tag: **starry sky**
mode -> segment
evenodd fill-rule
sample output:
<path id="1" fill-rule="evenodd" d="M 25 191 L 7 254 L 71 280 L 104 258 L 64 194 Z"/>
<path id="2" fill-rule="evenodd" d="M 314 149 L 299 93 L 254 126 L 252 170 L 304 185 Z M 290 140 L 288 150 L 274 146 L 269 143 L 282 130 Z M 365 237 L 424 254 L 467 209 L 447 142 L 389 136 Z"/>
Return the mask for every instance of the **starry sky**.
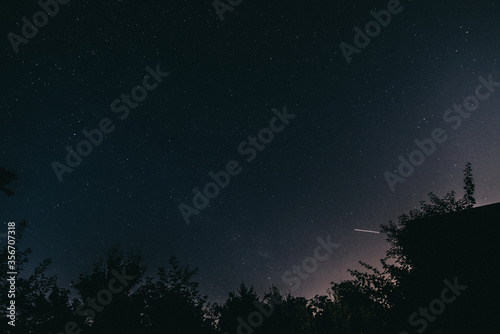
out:
<path id="1" fill-rule="evenodd" d="M 314 254 L 318 237 L 341 244 L 292 294 L 307 297 L 325 293 L 331 282 L 350 278 L 346 269 L 359 269 L 358 260 L 376 264 L 388 248 L 383 234 L 357 232 L 353 229 L 373 230 L 415 207 L 432 191 L 441 196 L 454 189 L 462 197 L 463 170 L 467 161 L 472 162 L 478 206 L 499 202 L 500 166 L 500 86 L 481 87 L 482 96 L 490 94 L 476 105 L 468 98 L 470 113 L 450 111 L 444 121 L 444 113 L 474 94 L 482 79 L 500 82 L 499 1 L 490 0 L 442 2 L 401 0 L 390 22 L 381 27 L 364 47 L 355 47 L 356 26 L 363 31 L 375 13 L 388 9 L 390 1 L 237 1 L 219 17 L 212 1 L 68 1 L 42 23 L 35 35 L 22 41 L 23 16 L 30 20 L 41 8 L 36 1 L 21 0 L 4 6 L 0 12 L 2 36 L 0 114 L 0 165 L 19 175 L 12 185 L 14 197 L 0 196 L 0 220 L 7 231 L 6 222 L 26 219 L 30 224 L 23 243 L 33 249 L 30 266 L 48 257 L 54 260 L 49 273 L 57 275 L 62 286 L 66 286 L 117 242 L 126 249 L 142 246 L 150 275 L 173 254 L 183 262 L 197 268 L 201 291 L 215 301 L 221 301 L 244 280 L 261 294 L 274 283 L 284 292 L 291 291 L 281 275 Z M 417 147 L 414 141 L 430 138 L 435 129 L 443 129 L 447 138 L 392 192 L 384 174 L 398 174 L 399 155 L 406 159 Z M 193 188 L 201 189 L 212 180 L 208 173 L 223 171 L 233 159 L 241 169 L 208 205 L 185 221 L 178 206 L 182 203 L 193 207 Z M 107 131 L 99 145 L 59 181 L 52 163 L 66 164 L 67 146 L 74 148 L 86 138 L 82 132 L 97 129 L 104 119 Z M 269 121 L 285 110 L 296 116 L 269 140 Z M 157 73 L 145 82 L 152 90 L 135 89 L 151 71 Z M 262 132 L 265 143 L 251 146 L 249 136 L 257 137 Z M 341 47 L 343 42 L 358 50 L 346 57 Z M 140 103 L 118 101 L 134 92 Z M 128 114 L 111 110 L 115 100 Z M 240 153 L 239 149 L 254 150 L 255 156 Z M 13 47 L 13 33 L 19 38 Z"/>

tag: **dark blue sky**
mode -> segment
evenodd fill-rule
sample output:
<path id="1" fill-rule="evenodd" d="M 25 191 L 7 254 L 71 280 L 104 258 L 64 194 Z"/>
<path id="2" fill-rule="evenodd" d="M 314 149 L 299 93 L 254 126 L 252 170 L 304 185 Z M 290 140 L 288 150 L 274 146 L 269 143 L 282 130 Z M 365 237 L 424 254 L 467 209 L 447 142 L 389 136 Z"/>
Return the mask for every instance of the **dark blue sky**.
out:
<path id="1" fill-rule="evenodd" d="M 263 292 L 273 283 L 286 292 L 290 291 L 281 275 L 314 254 L 318 237 L 342 244 L 292 293 L 309 297 L 324 293 L 332 280 L 348 279 L 347 268 L 358 268 L 357 260 L 376 264 L 388 247 L 383 234 L 361 233 L 353 229 L 378 230 L 378 226 L 417 206 L 430 190 L 441 196 L 453 189 L 462 197 L 462 171 L 469 160 L 473 166 L 477 205 L 499 202 L 500 87 L 495 88 L 455 130 L 442 114 L 472 94 L 481 83 L 479 76 L 500 82 L 498 1 L 456 1 L 452 5 L 427 1 L 401 1 L 402 9 L 348 64 L 338 44 L 344 42 L 354 46 L 355 29 L 375 19 L 369 13 L 387 9 L 388 1 L 359 1 L 296 3 L 245 0 L 220 20 L 211 2 L 186 2 L 116 1 L 99 2 L 69 1 L 16 53 L 7 36 L 11 32 L 22 36 L 22 16 L 30 18 L 41 8 L 33 1 L 20 1 L 3 7 L 0 26 L 3 31 L 0 110 L 0 164 L 20 177 L 12 185 L 15 197 L 0 196 L 0 222 L 27 220 L 29 225 L 24 244 L 33 247 L 32 265 L 47 257 L 53 258 L 52 272 L 58 274 L 62 284 L 68 284 L 118 241 L 125 248 L 141 246 L 150 269 L 166 265 L 171 254 L 198 268 L 202 292 L 215 300 L 223 299 L 243 280 Z M 192 206 L 193 190 L 211 181 L 208 173 L 224 170 L 228 161 L 237 160 L 242 170 L 187 226 L 178 208 L 180 202 Z M 110 119 L 115 129 L 60 183 L 50 163 L 65 163 L 66 145 L 74 147 L 85 138 L 81 131 L 97 128 L 102 119 Z M 397 184 L 393 193 L 384 177 L 385 172 L 397 173 L 400 155 L 407 159 L 419 140 L 428 139 L 435 128 L 444 129 L 447 139 L 402 183 Z M 283 106 L 296 117 L 248 163 L 237 146 L 263 129 Z M 113 101 L 129 94 L 155 66 L 169 73 L 123 121 L 110 108 Z"/>

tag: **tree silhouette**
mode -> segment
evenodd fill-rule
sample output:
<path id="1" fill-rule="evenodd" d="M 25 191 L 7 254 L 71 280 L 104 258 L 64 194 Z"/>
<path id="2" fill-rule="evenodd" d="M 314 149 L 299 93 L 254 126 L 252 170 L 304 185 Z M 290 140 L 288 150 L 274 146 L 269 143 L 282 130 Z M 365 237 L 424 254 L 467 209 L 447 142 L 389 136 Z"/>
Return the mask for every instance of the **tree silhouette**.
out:
<path id="1" fill-rule="evenodd" d="M 0 290 L 4 292 L 0 294 L 0 317 L 5 320 L 0 323 L 0 332 L 13 334 L 18 333 L 28 333 L 49 332 L 57 322 L 66 318 L 71 314 L 67 298 L 69 291 L 57 288 L 56 283 L 57 276 L 49 277 L 45 274 L 51 262 L 50 259 L 46 259 L 34 269 L 34 272 L 28 275 L 25 271 L 25 267 L 28 262 L 28 256 L 32 252 L 30 248 L 23 249 L 21 248 L 23 236 L 27 226 L 27 221 L 22 221 L 16 225 L 16 267 L 14 271 L 18 273 L 15 278 L 16 284 L 15 299 L 10 299 L 6 293 L 9 289 L 7 270 L 0 271 Z M 11 300 L 15 300 L 16 314 L 15 328 L 7 324 L 7 305 L 9 305 Z M 4 246 L 0 255 L 0 266 L 7 269 L 8 251 L 7 246 Z"/>
<path id="2" fill-rule="evenodd" d="M 133 297 L 140 306 L 140 310 L 142 315 L 142 322 L 145 328 L 142 333 L 211 333 L 211 320 L 205 317 L 205 310 L 206 296 L 201 296 L 198 289 L 198 283 L 193 281 L 198 269 L 191 270 L 188 266 L 180 266 L 179 261 L 174 257 L 169 258 L 170 269 L 166 270 L 163 266 L 158 269 L 159 279 L 155 281 L 150 277 L 147 278 L 145 284 L 139 288 Z"/>
<path id="3" fill-rule="evenodd" d="M 69 321 L 75 321 L 85 333 L 99 333 L 141 331 L 140 320 L 140 310 L 137 304 L 132 302 L 131 291 L 135 285 L 139 284 L 146 269 L 142 262 L 142 252 L 140 248 L 133 252 L 125 253 L 119 249 L 119 245 L 114 245 L 107 254 L 106 260 L 100 259 L 94 263 L 92 272 L 80 274 L 76 283 L 72 283 L 80 297 L 72 302 L 74 315 Z M 122 282 L 117 279 L 117 275 L 131 276 L 130 281 Z M 122 291 L 111 292 L 110 285 L 112 281 L 115 288 Z M 97 303 L 97 307 L 92 306 L 90 299 Z M 104 299 L 104 290 L 109 291 Z"/>
<path id="4" fill-rule="evenodd" d="M 424 305 L 434 298 L 433 293 L 442 284 L 442 280 L 460 269 L 460 262 L 468 258 L 460 251 L 460 257 L 456 255 L 463 243 L 455 242 L 452 238 L 443 239 L 449 232 L 450 218 L 443 222 L 442 215 L 457 214 L 462 211 L 471 209 L 475 203 L 471 164 L 467 163 L 464 172 L 465 195 L 459 201 L 455 197 L 455 191 L 450 191 L 442 199 L 430 191 L 429 195 L 429 203 L 421 200 L 419 209 L 413 209 L 407 214 L 399 215 L 397 224 L 391 221 L 386 225 L 381 225 L 381 230 L 386 233 L 390 248 L 381 262 L 382 271 L 363 262 L 359 262 L 368 272 L 349 270 L 354 280 L 332 283 L 332 289 L 337 306 L 344 305 L 348 313 L 348 319 L 353 319 L 355 323 L 347 323 L 342 328 L 348 327 L 348 333 L 371 333 L 398 332 L 408 325 L 408 317 L 418 305 Z M 362 326 L 353 326 L 356 322 Z"/>
<path id="5" fill-rule="evenodd" d="M 472 167 L 471 163 L 469 162 L 468 162 L 464 171 L 464 185 L 465 183 L 464 189 L 466 193 L 464 194 L 463 201 L 463 205 L 467 208 L 472 208 L 474 204 L 476 204 L 475 198 L 473 196 L 475 190 L 475 186 L 473 182 Z"/>
<path id="6" fill-rule="evenodd" d="M 238 326 L 242 326 L 242 322 L 246 322 L 249 314 L 256 310 L 253 303 L 259 301 L 257 295 L 252 287 L 248 288 L 242 281 L 236 293 L 231 291 L 226 302 L 215 306 L 216 313 L 218 317 L 218 327 L 222 333 L 228 332 L 229 333 L 236 333 Z"/>
<path id="7" fill-rule="evenodd" d="M 296 297 L 288 294 L 281 297 L 282 303 L 278 304 L 274 304 L 274 312 L 269 318 L 265 320 L 262 330 L 262 333 L 269 334 L 275 333 L 308 334 L 314 334 L 314 309 L 309 300 L 303 297 Z M 265 295 L 265 302 L 270 303 L 271 297 L 271 292 Z M 277 290 L 272 293 L 277 294 Z"/>

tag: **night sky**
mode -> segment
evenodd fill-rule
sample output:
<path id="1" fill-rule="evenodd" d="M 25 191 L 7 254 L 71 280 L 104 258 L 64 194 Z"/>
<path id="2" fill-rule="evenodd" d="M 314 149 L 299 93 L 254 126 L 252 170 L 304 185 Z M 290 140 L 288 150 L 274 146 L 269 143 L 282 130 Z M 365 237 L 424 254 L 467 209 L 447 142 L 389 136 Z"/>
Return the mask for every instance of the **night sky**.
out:
<path id="1" fill-rule="evenodd" d="M 467 161 L 472 163 L 478 206 L 499 202 L 500 166 L 500 44 L 500 2 L 491 0 L 441 2 L 437 1 L 328 1 L 303 2 L 231 0 L 234 9 L 225 11 L 221 20 L 211 1 L 68 1 L 31 37 L 13 47 L 11 32 L 22 39 L 23 20 L 42 10 L 36 1 L 20 1 L 4 5 L 1 11 L 2 50 L 0 92 L 0 165 L 19 175 L 11 185 L 14 197 L 0 196 L 0 235 L 7 231 L 6 222 L 26 219 L 29 223 L 23 244 L 32 247 L 31 268 L 47 256 L 53 260 L 49 273 L 58 275 L 62 287 L 86 270 L 116 242 L 126 249 L 142 246 L 150 275 L 173 254 L 183 263 L 199 268 L 200 289 L 214 301 L 222 301 L 244 281 L 262 293 L 275 283 L 282 291 L 308 297 L 325 293 L 331 282 L 350 278 L 347 269 L 359 269 L 358 260 L 375 265 L 389 247 L 383 234 L 357 232 L 353 229 L 373 230 L 417 206 L 431 191 L 441 196 L 452 190 L 463 196 L 463 170 Z M 328 239 L 341 245 L 294 291 L 281 279 L 284 273 L 314 254 L 318 238 Z M 239 163 L 228 168 L 235 174 L 208 206 L 189 216 L 187 224 L 178 205 L 193 206 L 194 191 L 213 181 L 209 174 L 224 171 L 232 160 Z M 406 160 L 418 146 L 413 141 L 431 138 L 435 129 L 442 129 L 435 151 L 427 155 L 413 155 L 414 160 L 425 159 L 403 183 L 396 183 L 392 192 L 384 173 L 398 174 L 399 155 Z M 85 134 L 100 126 L 107 130 L 98 146 L 59 181 L 53 161 L 66 165 L 67 145 L 75 150 Z M 374 18 L 370 13 L 389 9 L 396 11 L 364 48 L 355 47 L 355 34 Z M 340 45 L 344 42 L 357 50 L 346 57 Z M 475 93 L 479 84 L 480 104 L 474 106 Z M 127 100 L 132 93 L 141 101 Z M 269 131 L 270 123 L 281 132 Z M 290 119 L 277 118 L 287 112 Z"/>

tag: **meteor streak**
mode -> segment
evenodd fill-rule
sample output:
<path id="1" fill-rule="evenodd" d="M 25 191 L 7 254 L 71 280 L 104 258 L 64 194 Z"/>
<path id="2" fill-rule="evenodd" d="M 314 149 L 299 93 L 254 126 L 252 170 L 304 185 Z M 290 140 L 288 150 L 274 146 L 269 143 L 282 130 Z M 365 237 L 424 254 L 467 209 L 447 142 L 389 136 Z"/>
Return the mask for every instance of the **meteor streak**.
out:
<path id="1" fill-rule="evenodd" d="M 353 229 L 356 231 L 361 232 L 374 233 L 379 234 L 380 232 L 369 230 L 357 229 Z"/>

